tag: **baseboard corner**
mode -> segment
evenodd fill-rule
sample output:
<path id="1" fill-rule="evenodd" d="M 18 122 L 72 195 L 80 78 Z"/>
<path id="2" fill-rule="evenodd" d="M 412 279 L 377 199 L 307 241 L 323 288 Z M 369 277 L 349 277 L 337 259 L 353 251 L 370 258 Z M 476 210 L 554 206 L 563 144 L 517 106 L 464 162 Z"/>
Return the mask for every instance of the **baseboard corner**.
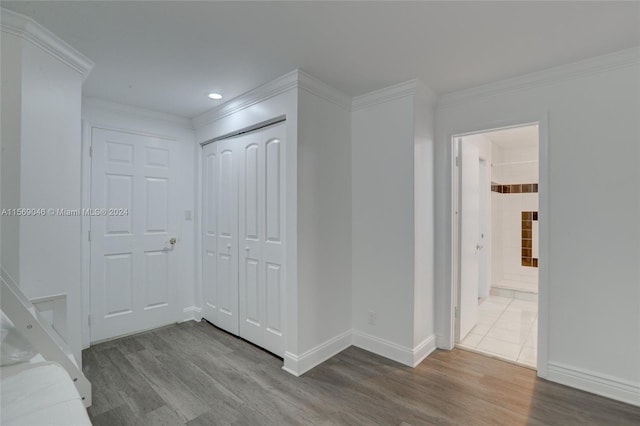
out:
<path id="1" fill-rule="evenodd" d="M 351 330 L 348 330 L 331 338 L 309 350 L 299 355 L 288 352 L 284 352 L 284 361 L 283 370 L 298 377 L 330 358 L 352 345 Z"/>

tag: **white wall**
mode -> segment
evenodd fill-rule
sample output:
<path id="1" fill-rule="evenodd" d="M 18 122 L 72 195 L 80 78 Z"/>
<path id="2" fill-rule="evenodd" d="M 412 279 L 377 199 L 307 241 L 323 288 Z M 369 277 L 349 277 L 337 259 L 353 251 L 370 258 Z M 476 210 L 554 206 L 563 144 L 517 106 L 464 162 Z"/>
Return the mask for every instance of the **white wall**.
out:
<path id="1" fill-rule="evenodd" d="M 180 234 L 176 236 L 179 242 L 179 276 L 181 292 L 180 308 L 184 310 L 182 317 L 175 320 L 197 318 L 197 310 L 192 309 L 201 302 L 196 297 L 195 261 L 196 257 L 195 224 L 197 214 L 195 210 L 196 192 L 196 147 L 194 143 L 194 132 L 189 119 L 152 111 L 93 98 L 82 98 L 82 116 L 85 126 L 84 144 L 85 148 L 84 157 L 85 163 L 83 179 L 87 184 L 90 180 L 90 158 L 87 154 L 87 148 L 90 143 L 90 127 L 99 127 L 105 129 L 157 136 L 177 141 L 180 166 L 180 200 L 172 200 L 179 205 Z M 90 306 L 89 291 L 89 245 L 85 244 L 83 256 L 84 261 L 83 280 L 83 313 L 87 314 Z M 89 333 L 87 323 L 83 320 L 83 347 L 89 347 Z M 82 193 L 86 204 L 82 207 L 89 208 L 89 187 L 85 186 Z M 86 217 L 83 221 L 83 228 L 88 232 L 90 219 Z M 185 211 L 191 211 L 193 220 L 185 219 Z"/>
<path id="2" fill-rule="evenodd" d="M 8 116 L 3 114 L 3 150 L 7 136 L 8 159 L 20 162 L 3 172 L 3 207 L 9 208 L 80 209 L 81 136 L 80 125 L 81 91 L 84 78 L 93 65 L 90 61 L 30 19 L 2 9 L 3 42 L 2 59 L 3 72 L 8 68 L 7 80 L 3 80 L 2 110 L 7 107 Z M 62 217 L 48 214 L 44 216 L 24 216 L 10 224 L 13 228 L 10 233 L 3 234 L 3 246 L 14 243 L 18 237 L 17 249 L 3 250 L 3 263 L 19 282 L 21 289 L 29 299 L 63 293 L 67 295 L 67 341 L 77 360 L 81 363 L 81 248 L 80 217 Z M 14 65 L 4 68 L 4 62 L 18 59 L 19 69 Z M 19 179 L 6 181 L 6 172 L 13 178 L 19 173 Z M 7 29 L 21 36 L 5 36 Z M 5 83 L 14 88 L 4 92 Z M 5 118 L 9 127 L 8 132 L 4 132 Z M 4 201 L 20 204 L 5 206 Z M 17 113 L 14 103 L 21 107 Z M 19 145 L 19 158 L 16 150 Z"/>
<path id="3" fill-rule="evenodd" d="M 414 353 L 413 365 L 435 348 L 434 269 L 434 239 L 433 235 L 434 219 L 434 127 L 435 113 L 434 108 L 435 94 L 421 84 L 418 85 L 414 101 L 414 229 L 415 236 L 414 243 L 414 293 L 413 344 L 412 349 Z"/>
<path id="4" fill-rule="evenodd" d="M 1 36 L 1 50 L 0 71 L 2 82 L 1 87 L 1 127 L 0 131 L 1 145 L 0 159 L 1 163 L 0 190 L 0 208 L 20 208 L 20 152 L 22 97 L 22 38 L 3 32 Z M 19 220 L 18 216 L 2 215 L 0 219 L 0 251 L 1 257 L 0 263 L 16 282 L 20 282 L 19 269 L 19 252 L 20 248 L 19 225 Z"/>
<path id="5" fill-rule="evenodd" d="M 413 89 L 400 85 L 355 99 L 352 117 L 351 154 L 352 166 L 352 279 L 353 293 L 352 320 L 355 345 L 412 365 L 426 341 L 433 341 L 433 272 L 432 265 L 433 243 L 430 233 L 432 226 L 432 168 L 433 112 L 426 98 L 433 95 L 419 93 L 426 88 Z M 375 316 L 375 324 L 371 324 L 370 315 Z"/>
<path id="6" fill-rule="evenodd" d="M 298 291 L 299 352 L 304 353 L 337 336 L 350 332 L 351 326 L 351 155 L 350 145 L 351 113 L 349 108 L 330 101 L 302 88 L 298 93 Z"/>
<path id="7" fill-rule="evenodd" d="M 404 347 L 413 347 L 413 341 L 414 254 L 414 132 L 413 125 L 414 101 L 411 95 L 353 111 L 352 117 L 352 229 L 353 269 L 352 276 L 353 294 L 352 321 L 354 329 Z M 375 326 L 368 323 L 369 312 L 374 312 L 377 318 Z"/>
<path id="8" fill-rule="evenodd" d="M 496 225 L 499 229 L 498 234 L 493 240 L 501 256 L 493 263 L 494 267 L 492 285 L 499 285 L 504 280 L 533 284 L 525 288 L 537 289 L 539 276 L 537 267 L 523 266 L 521 252 L 522 245 L 521 212 L 526 211 L 539 211 L 538 193 L 503 193 L 491 192 L 491 198 L 497 209 L 495 213 L 500 218 Z M 500 148 L 494 144 L 493 151 L 498 159 L 492 169 L 492 181 L 501 184 L 527 184 L 538 183 L 538 151 L 536 147 L 508 147 Z M 538 248 L 538 241 L 534 238 L 533 245 Z"/>
<path id="9" fill-rule="evenodd" d="M 520 85 L 512 81 L 499 85 L 444 97 L 437 113 L 436 164 L 436 214 L 437 320 L 439 337 L 448 345 L 451 270 L 450 241 L 451 138 L 453 134 L 539 120 L 545 121 L 546 128 L 540 127 L 548 141 L 548 212 L 540 217 L 542 248 L 546 237 L 549 249 L 540 263 L 540 299 L 548 298 L 548 314 L 541 311 L 541 333 L 548 333 L 548 364 L 539 366 L 539 372 L 549 378 L 621 399 L 639 403 L 640 377 L 640 261 L 640 227 L 637 222 L 640 215 L 640 128 L 637 123 L 640 113 L 638 49 L 572 66 L 543 76 L 531 76 L 522 80 Z"/>

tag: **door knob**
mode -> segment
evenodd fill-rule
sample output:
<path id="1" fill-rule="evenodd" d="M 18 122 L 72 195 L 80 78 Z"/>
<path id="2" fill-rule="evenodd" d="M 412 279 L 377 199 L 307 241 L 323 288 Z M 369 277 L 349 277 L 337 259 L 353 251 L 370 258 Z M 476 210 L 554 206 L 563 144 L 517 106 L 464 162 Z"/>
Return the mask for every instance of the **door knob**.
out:
<path id="1" fill-rule="evenodd" d="M 226 248 L 230 250 L 231 248 L 231 244 L 227 244 L 226 247 Z"/>
<path id="2" fill-rule="evenodd" d="M 246 246 L 244 250 L 248 252 L 249 250 L 250 252 L 250 247 L 248 246 Z"/>
<path id="3" fill-rule="evenodd" d="M 170 238 L 169 242 L 172 246 L 176 244 L 177 240 L 175 237 L 171 237 L 173 238 Z"/>
<path id="4" fill-rule="evenodd" d="M 484 248 L 483 247 L 483 246 L 479 244 L 476 245 L 476 250 L 478 250 L 478 251 Z"/>

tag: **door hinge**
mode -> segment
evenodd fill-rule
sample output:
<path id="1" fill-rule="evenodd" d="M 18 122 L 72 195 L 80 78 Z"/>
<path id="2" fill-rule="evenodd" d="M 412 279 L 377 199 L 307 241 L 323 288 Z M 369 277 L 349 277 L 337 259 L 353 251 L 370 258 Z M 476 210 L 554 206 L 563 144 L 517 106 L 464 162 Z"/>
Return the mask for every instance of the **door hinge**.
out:
<path id="1" fill-rule="evenodd" d="M 457 319 L 459 314 L 459 310 L 458 306 L 455 306 L 454 310 L 455 314 L 455 318 Z"/>
<path id="2" fill-rule="evenodd" d="M 89 230 L 88 233 L 88 241 L 91 242 L 91 230 Z"/>
<path id="3" fill-rule="evenodd" d="M 460 166 L 460 158 L 461 157 L 457 156 L 455 162 L 456 166 Z"/>
<path id="4" fill-rule="evenodd" d="M 93 153 L 93 149 L 92 145 L 90 145 L 89 150 L 89 155 L 91 158 Z"/>

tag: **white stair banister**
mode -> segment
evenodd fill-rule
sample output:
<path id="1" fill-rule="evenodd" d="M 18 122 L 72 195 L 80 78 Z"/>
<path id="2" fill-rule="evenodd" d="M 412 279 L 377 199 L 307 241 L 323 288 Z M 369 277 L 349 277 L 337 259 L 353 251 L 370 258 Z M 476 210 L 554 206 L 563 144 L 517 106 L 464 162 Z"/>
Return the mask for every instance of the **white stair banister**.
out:
<path id="1" fill-rule="evenodd" d="M 85 407 L 89 407 L 91 403 L 91 385 L 82 372 L 68 346 L 28 300 L 4 268 L 0 268 L 0 306 L 3 312 L 7 315 L 14 325 L 36 350 L 48 361 L 57 362 L 67 371 L 80 395 Z"/>

